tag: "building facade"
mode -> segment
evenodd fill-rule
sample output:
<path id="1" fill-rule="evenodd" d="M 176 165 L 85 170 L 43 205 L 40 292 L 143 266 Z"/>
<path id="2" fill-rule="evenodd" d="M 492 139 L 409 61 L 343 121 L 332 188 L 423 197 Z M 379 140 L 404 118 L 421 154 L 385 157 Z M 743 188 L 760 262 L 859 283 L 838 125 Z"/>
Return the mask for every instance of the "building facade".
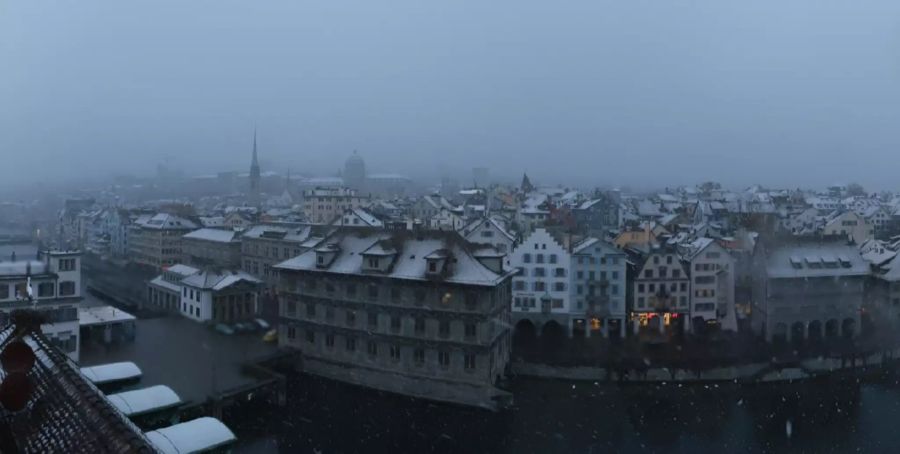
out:
<path id="1" fill-rule="evenodd" d="M 159 213 L 152 216 L 142 216 L 129 226 L 129 258 L 132 262 L 149 267 L 160 269 L 179 263 L 183 258 L 181 237 L 188 232 L 198 227 L 194 222 L 178 216 L 166 213 Z"/>
<path id="2" fill-rule="evenodd" d="M 869 265 L 861 257 L 855 245 L 847 244 L 846 240 L 810 239 L 796 239 L 792 242 L 784 242 L 771 245 L 759 244 L 754 255 L 754 273 L 753 306 L 751 322 L 754 332 L 769 342 L 777 340 L 792 342 L 814 341 L 842 337 L 851 338 L 859 335 L 861 310 L 865 300 L 865 282 L 869 274 Z"/>
<path id="3" fill-rule="evenodd" d="M 268 287 L 273 288 L 278 284 L 277 270 L 273 266 L 283 261 L 300 255 L 316 245 L 322 240 L 322 236 L 318 235 L 312 226 L 258 225 L 246 230 L 242 236 L 241 269 L 246 272 L 263 281 Z"/>
<path id="4" fill-rule="evenodd" d="M 218 266 L 223 268 L 234 269 L 241 268 L 241 239 L 239 234 L 232 230 L 202 228 L 189 232 L 181 237 L 181 248 L 183 256 L 181 263 L 189 265 L 202 267 L 207 266 Z"/>
<path id="5" fill-rule="evenodd" d="M 279 264 L 282 324 L 279 332 L 281 344 L 301 349 L 304 354 L 304 371 L 364 386 L 422 398 L 490 408 L 495 408 L 510 395 L 494 386 L 504 372 L 509 358 L 510 338 L 509 321 L 510 273 L 503 269 L 502 258 L 476 258 L 465 241 L 454 232 L 426 232 L 416 233 L 344 228 L 327 239 L 319 247 Z"/>
<path id="6" fill-rule="evenodd" d="M 45 337 L 74 361 L 78 361 L 80 352 L 78 307 L 82 299 L 81 268 L 81 251 L 43 251 L 37 258 L 23 258 L 12 261 L 0 261 L 0 316 L 5 320 L 13 310 L 21 308 L 31 308 L 43 314 L 49 322 L 40 326 Z"/>
<path id="7" fill-rule="evenodd" d="M 255 318 L 258 313 L 258 297 L 262 282 L 247 273 L 240 271 L 215 271 L 205 270 L 189 276 L 181 280 L 181 305 L 179 309 L 182 316 L 199 322 L 230 323 Z"/>
<path id="8" fill-rule="evenodd" d="M 599 335 L 624 338 L 627 319 L 626 294 L 627 278 L 627 256 L 611 244 L 597 238 L 589 237 L 574 245 L 572 251 L 572 282 L 570 287 L 576 311 L 585 311 L 585 322 L 577 321 L 574 326 L 578 329 L 580 323 L 587 323 L 586 336 Z"/>
<path id="9" fill-rule="evenodd" d="M 737 324 L 734 304 L 735 278 L 734 280 L 735 262 L 732 256 L 727 250 L 712 239 L 703 237 L 697 239 L 686 245 L 683 256 L 686 261 L 691 274 L 691 287 L 690 304 L 692 325 L 696 328 L 697 323 L 715 324 L 724 330 L 737 331 Z"/>
<path id="10" fill-rule="evenodd" d="M 635 331 L 647 330 L 673 334 L 681 333 L 690 326 L 689 318 L 690 314 L 689 300 L 690 292 L 690 277 L 676 249 L 668 244 L 651 249 L 637 268 L 632 284 L 634 302 L 630 317 Z"/>
<path id="11" fill-rule="evenodd" d="M 303 193 L 303 205 L 305 214 L 310 222 L 321 224 L 328 223 L 332 221 L 346 210 L 363 206 L 368 203 L 369 198 L 358 195 L 356 189 L 344 188 L 340 187 L 338 188 L 318 188 L 305 190 Z"/>
<path id="12" fill-rule="evenodd" d="M 525 238 L 513 251 L 510 257 L 510 266 L 519 271 L 513 279 L 512 316 L 515 325 L 521 329 L 520 322 L 532 323 L 535 333 L 548 334 L 552 331 L 560 329 L 570 337 L 579 321 L 583 328 L 585 321 L 585 308 L 578 309 L 571 299 L 571 272 L 572 257 L 566 246 L 555 238 L 545 228 L 538 228 Z"/>

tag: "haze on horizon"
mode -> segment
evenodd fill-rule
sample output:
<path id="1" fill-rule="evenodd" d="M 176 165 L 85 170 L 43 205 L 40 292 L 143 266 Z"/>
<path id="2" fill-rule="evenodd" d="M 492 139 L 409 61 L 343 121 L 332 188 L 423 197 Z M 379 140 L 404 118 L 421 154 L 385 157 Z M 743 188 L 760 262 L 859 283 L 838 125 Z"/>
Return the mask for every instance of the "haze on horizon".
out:
<path id="1" fill-rule="evenodd" d="M 266 1 L 49 2 L 42 0 L 11 0 L 0 5 L 0 187 L 42 180 L 80 179 L 113 174 L 151 175 L 160 162 L 196 174 L 248 168 L 253 127 L 258 127 L 263 170 L 332 175 L 356 148 L 372 172 L 398 172 L 421 178 L 437 178 L 442 171 L 465 179 L 473 166 L 489 167 L 493 176 L 514 180 L 525 170 L 537 180 L 549 183 L 662 186 L 717 180 L 730 187 L 756 183 L 792 187 L 857 181 L 870 189 L 900 189 L 893 163 L 900 150 L 900 51 L 900 2 L 886 0 L 855 2 L 821 0 L 736 2 L 574 1 L 563 4 L 535 1 L 454 2 Z"/>

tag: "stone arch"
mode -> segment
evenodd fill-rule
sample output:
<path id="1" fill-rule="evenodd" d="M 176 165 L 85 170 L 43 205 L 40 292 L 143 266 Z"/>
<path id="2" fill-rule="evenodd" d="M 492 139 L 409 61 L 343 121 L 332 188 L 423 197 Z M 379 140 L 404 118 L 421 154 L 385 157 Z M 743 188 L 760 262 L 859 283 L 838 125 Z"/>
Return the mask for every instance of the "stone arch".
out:
<path id="1" fill-rule="evenodd" d="M 809 323 L 808 328 L 808 339 L 812 342 L 816 342 L 821 341 L 823 337 L 822 326 L 822 322 L 818 320 L 814 320 Z"/>
<path id="2" fill-rule="evenodd" d="M 777 323 L 774 327 L 772 335 L 772 341 L 782 341 L 786 340 L 787 332 L 787 325 L 784 323 Z"/>
<path id="3" fill-rule="evenodd" d="M 792 324 L 790 330 L 790 337 L 792 341 L 796 343 L 800 343 L 804 341 L 806 336 L 804 323 L 799 321 Z"/>
<path id="4" fill-rule="evenodd" d="M 531 342 L 535 340 L 537 335 L 537 329 L 534 323 L 528 319 L 522 319 L 515 324 L 513 336 L 515 342 Z"/>
<path id="5" fill-rule="evenodd" d="M 543 325 L 541 329 L 541 337 L 550 339 L 557 338 L 563 338 L 565 335 L 565 331 L 563 327 L 559 323 L 554 320 L 550 320 Z"/>
<path id="6" fill-rule="evenodd" d="M 825 324 L 825 339 L 833 339 L 838 336 L 839 330 L 838 321 L 835 319 L 828 319 Z"/>
<path id="7" fill-rule="evenodd" d="M 844 318 L 841 324 L 841 332 L 844 338 L 850 339 L 855 336 L 856 327 L 856 323 L 855 319 L 851 318 Z"/>

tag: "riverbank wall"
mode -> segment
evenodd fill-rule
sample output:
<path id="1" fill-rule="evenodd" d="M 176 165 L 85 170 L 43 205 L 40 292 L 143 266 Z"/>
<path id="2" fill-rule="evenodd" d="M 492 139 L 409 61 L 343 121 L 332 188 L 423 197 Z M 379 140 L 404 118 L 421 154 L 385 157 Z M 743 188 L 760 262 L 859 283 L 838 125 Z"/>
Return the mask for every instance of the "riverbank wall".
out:
<path id="1" fill-rule="evenodd" d="M 564 367 L 524 362 L 515 362 L 511 364 L 513 375 L 550 379 L 561 379 L 583 381 L 650 383 L 675 382 L 693 383 L 712 382 L 761 383 L 794 381 L 819 378 L 841 373 L 860 373 L 895 365 L 900 361 L 900 347 L 875 352 L 838 358 L 824 357 L 782 361 L 760 362 L 699 369 L 693 368 L 666 367 L 649 365 L 645 368 L 626 368 L 614 366 L 604 367 Z"/>

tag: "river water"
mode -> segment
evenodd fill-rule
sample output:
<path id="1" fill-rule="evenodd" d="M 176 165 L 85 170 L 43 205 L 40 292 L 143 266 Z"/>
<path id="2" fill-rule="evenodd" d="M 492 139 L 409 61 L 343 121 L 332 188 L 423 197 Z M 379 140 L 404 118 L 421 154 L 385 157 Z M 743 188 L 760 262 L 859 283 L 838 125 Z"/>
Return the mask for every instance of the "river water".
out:
<path id="1" fill-rule="evenodd" d="M 794 384 L 741 386 L 737 385 L 613 384 L 527 379 L 518 378 L 513 385 L 516 402 L 513 408 L 497 413 L 424 402 L 309 377 L 292 377 L 288 387 L 289 406 L 285 409 L 258 409 L 241 414 L 235 428 L 241 440 L 237 452 L 369 452 L 536 453 L 569 452 L 587 453 L 632 452 L 700 453 L 711 452 L 900 452 L 900 386 L 896 372 L 865 380 L 835 378 Z"/>

